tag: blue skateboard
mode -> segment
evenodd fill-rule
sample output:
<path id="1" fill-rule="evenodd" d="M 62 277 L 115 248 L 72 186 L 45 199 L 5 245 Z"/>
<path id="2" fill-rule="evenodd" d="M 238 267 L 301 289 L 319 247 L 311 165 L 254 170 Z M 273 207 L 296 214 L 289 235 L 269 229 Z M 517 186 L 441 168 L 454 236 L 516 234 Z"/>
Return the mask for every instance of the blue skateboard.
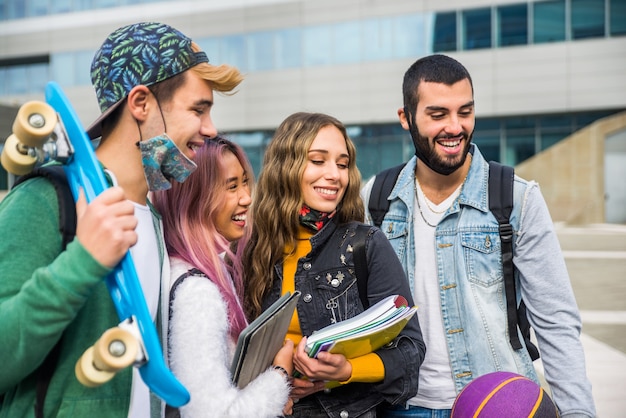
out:
<path id="1" fill-rule="evenodd" d="M 108 331 L 77 361 L 76 370 L 78 379 L 88 386 L 96 386 L 112 378 L 116 371 L 133 364 L 139 368 L 140 375 L 151 391 L 173 407 L 180 407 L 189 401 L 190 395 L 184 386 L 180 383 L 166 366 L 156 330 L 150 315 L 130 253 L 129 251 L 105 281 L 121 322 L 119 326 Z M 35 164 L 45 154 L 62 163 L 75 200 L 82 187 L 88 203 L 105 190 L 108 186 L 89 139 L 71 105 L 58 84 L 51 82 L 46 86 L 45 95 L 47 104 L 40 102 L 29 102 L 20 109 L 13 128 L 14 134 L 7 139 L 2 155 L 2 165 L 10 172 L 20 175 L 29 172 Z"/>

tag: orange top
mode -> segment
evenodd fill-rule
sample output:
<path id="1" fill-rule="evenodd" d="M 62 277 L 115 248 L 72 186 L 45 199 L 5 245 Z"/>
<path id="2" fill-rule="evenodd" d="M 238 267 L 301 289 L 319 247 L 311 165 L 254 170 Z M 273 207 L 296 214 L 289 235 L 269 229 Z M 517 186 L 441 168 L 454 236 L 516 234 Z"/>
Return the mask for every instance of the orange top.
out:
<path id="1" fill-rule="evenodd" d="M 282 294 L 295 291 L 295 273 L 299 259 L 309 254 L 312 248 L 310 240 L 314 233 L 308 229 L 300 227 L 297 239 L 295 251 L 286 250 L 284 256 L 283 271 Z M 347 360 L 352 364 L 352 377 L 346 381 L 340 383 L 344 384 L 352 382 L 378 382 L 384 379 L 384 366 L 379 356 L 374 353 L 370 353 L 363 356 Z M 296 346 L 302 338 L 302 332 L 299 323 L 298 315 L 296 309 L 292 318 L 286 338 L 292 340 Z"/>

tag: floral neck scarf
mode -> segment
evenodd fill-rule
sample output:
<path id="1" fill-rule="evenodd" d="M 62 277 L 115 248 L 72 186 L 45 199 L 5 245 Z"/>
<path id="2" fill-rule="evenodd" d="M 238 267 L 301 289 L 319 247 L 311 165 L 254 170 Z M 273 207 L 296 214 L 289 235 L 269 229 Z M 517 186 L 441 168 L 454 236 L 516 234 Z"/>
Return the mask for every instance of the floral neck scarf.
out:
<path id="1" fill-rule="evenodd" d="M 300 224 L 314 231 L 318 231 L 335 215 L 336 211 L 330 213 L 326 212 L 322 212 L 312 209 L 305 205 L 304 204 L 300 210 L 299 216 Z"/>

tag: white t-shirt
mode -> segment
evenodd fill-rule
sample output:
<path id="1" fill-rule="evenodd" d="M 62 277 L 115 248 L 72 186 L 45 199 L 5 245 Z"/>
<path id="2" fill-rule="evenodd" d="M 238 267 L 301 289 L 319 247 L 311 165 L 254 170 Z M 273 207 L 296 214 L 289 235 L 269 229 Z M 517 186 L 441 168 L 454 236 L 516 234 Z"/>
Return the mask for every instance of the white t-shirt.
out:
<path id="1" fill-rule="evenodd" d="M 161 270 L 163 261 L 159 249 L 159 239 L 155 230 L 154 220 L 150 207 L 133 202 L 134 206 L 134 214 L 138 220 L 136 231 L 138 235 L 138 241 L 130 250 L 134 263 L 137 275 L 141 285 L 152 320 L 156 322 L 161 284 Z M 150 418 L 150 392 L 139 373 L 138 368 L 133 367 L 131 397 L 128 418 Z M 113 184 L 117 185 L 117 181 L 113 173 L 107 171 L 112 180 Z"/>
<path id="2" fill-rule="evenodd" d="M 408 404 L 433 409 L 450 409 L 455 400 L 456 394 L 445 334 L 441 310 L 440 293 L 437 269 L 435 246 L 435 227 L 459 194 L 461 186 L 449 197 L 438 205 L 427 200 L 420 188 L 416 184 L 416 199 L 413 212 L 414 220 L 415 252 L 415 276 L 413 294 L 414 300 L 419 309 L 419 318 L 422 333 L 427 349 L 424 361 L 420 368 L 418 394 L 409 400 Z"/>
<path id="3" fill-rule="evenodd" d="M 140 205 L 134 202 L 135 208 L 134 213 L 138 220 L 136 231 L 138 235 L 138 241 L 130 250 L 141 286 L 143 290 L 149 312 L 155 322 L 158 308 L 161 277 L 161 264 L 159 252 L 159 246 L 150 208 L 146 205 Z M 131 400 L 128 418 L 146 418 L 150 416 L 150 391 L 140 376 L 138 368 L 133 367 L 133 372 Z"/>

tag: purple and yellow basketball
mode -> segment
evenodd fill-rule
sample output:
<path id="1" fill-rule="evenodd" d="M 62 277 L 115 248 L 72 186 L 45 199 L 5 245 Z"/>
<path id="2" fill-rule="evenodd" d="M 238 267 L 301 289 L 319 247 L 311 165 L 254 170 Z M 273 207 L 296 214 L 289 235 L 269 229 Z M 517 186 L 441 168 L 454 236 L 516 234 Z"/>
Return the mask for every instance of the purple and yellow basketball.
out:
<path id="1" fill-rule="evenodd" d="M 540 418 L 554 418 L 559 416 L 556 407 L 547 393 L 535 382 L 521 375 L 515 373 L 499 371 L 480 376 L 464 387 L 457 397 L 452 408 L 451 418 L 500 418 L 504 417 L 511 418 L 531 417 Z"/>

